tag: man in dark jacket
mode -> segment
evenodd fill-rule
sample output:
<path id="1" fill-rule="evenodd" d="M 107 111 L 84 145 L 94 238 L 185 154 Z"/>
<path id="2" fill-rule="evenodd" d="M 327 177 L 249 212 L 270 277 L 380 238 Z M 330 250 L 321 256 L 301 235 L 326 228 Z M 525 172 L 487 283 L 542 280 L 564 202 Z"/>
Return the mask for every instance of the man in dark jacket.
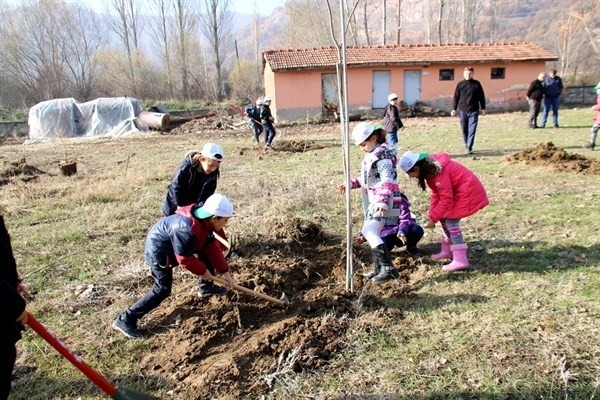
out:
<path id="1" fill-rule="evenodd" d="M 529 105 L 529 114 L 528 127 L 532 129 L 538 128 L 537 123 L 537 118 L 539 114 L 541 108 L 542 100 L 544 96 L 544 88 L 543 83 L 545 79 L 545 73 L 541 72 L 535 80 L 531 82 L 526 95 Z"/>
<path id="2" fill-rule="evenodd" d="M 261 125 L 262 123 L 265 135 L 265 149 L 271 148 L 272 142 L 276 134 L 274 126 L 273 127 L 274 118 L 272 115 L 270 108 L 271 103 L 271 99 L 269 96 L 265 96 L 263 100 L 263 105 L 261 106 L 260 113 Z"/>
<path id="3" fill-rule="evenodd" d="M 485 95 L 482 87 L 479 81 L 473 79 L 474 71 L 474 67 L 466 67 L 464 71 L 464 80 L 458 83 L 455 92 L 453 100 L 453 107 L 451 113 L 452 117 L 456 115 L 456 111 L 458 110 L 465 148 L 467 154 L 472 154 L 478 121 L 479 114 L 485 115 L 486 107 Z"/>
<path id="4" fill-rule="evenodd" d="M 172 215 L 178 207 L 186 206 L 192 204 L 198 204 L 202 205 L 207 198 L 215 193 L 219 176 L 219 167 L 224 158 L 224 152 L 220 145 L 213 143 L 206 143 L 201 152 L 195 151 L 191 151 L 186 154 L 184 161 L 181 163 L 173 179 L 168 188 L 167 193 L 162 206 L 163 215 L 166 216 Z"/>
<path id="5" fill-rule="evenodd" d="M 22 285 L 18 276 L 16 264 L 13 254 L 10 238 L 4 222 L 3 216 L 0 215 L 0 326 L 0 400 L 7 400 L 11 387 L 11 381 L 16 355 L 16 343 L 21 337 L 22 326 L 27 322 L 27 314 L 25 301 L 22 296 L 28 296 L 27 292 Z"/>
<path id="6" fill-rule="evenodd" d="M 138 320 L 154 309 L 171 294 L 173 279 L 173 267 L 179 265 L 209 282 L 214 278 L 209 268 L 214 268 L 233 287 L 234 281 L 228 269 L 228 265 L 219 242 L 215 240 L 214 233 L 224 236 L 223 229 L 234 212 L 232 203 L 226 197 L 220 194 L 214 194 L 207 199 L 203 206 L 193 205 L 178 208 L 175 214 L 170 216 L 161 218 L 149 231 L 145 245 L 145 261 L 150 267 L 154 283 L 153 289 L 145 295 L 133 305 L 128 308 L 113 321 L 112 327 L 128 337 L 135 339 L 143 336 L 137 325 Z"/>
<path id="7" fill-rule="evenodd" d="M 544 83 L 544 110 L 542 116 L 541 128 L 544 128 L 546 124 L 550 108 L 552 108 L 553 116 L 553 126 L 558 129 L 559 126 L 558 117 L 558 113 L 560 102 L 560 98 L 563 92 L 564 86 L 561 78 L 557 74 L 557 69 L 551 69 L 545 78 Z"/>

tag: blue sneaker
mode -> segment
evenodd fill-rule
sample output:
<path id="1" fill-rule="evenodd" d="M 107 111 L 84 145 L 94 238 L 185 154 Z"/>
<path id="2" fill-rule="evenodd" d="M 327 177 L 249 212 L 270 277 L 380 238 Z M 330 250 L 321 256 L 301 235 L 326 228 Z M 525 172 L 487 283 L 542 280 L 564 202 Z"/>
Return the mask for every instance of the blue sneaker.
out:
<path id="1" fill-rule="evenodd" d="M 143 336 L 142 332 L 137 328 L 137 323 L 135 322 L 132 323 L 125 320 L 120 315 L 112 322 L 112 327 L 122 333 L 126 336 L 132 339 L 138 339 Z"/>
<path id="2" fill-rule="evenodd" d="M 218 286 L 213 283 L 211 284 L 204 284 L 199 287 L 198 293 L 199 297 L 204 298 L 212 296 L 220 296 L 224 295 L 228 293 L 229 289 L 223 286 Z"/>

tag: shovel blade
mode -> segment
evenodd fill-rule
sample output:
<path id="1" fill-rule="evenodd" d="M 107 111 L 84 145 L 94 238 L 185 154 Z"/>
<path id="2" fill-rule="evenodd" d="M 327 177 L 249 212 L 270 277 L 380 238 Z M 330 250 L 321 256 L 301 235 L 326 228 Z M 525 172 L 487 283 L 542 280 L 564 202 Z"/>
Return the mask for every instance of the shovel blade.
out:
<path id="1" fill-rule="evenodd" d="M 111 399 L 118 400 L 161 400 L 160 398 L 153 396 L 137 392 L 124 388 L 117 388 L 116 394 Z"/>

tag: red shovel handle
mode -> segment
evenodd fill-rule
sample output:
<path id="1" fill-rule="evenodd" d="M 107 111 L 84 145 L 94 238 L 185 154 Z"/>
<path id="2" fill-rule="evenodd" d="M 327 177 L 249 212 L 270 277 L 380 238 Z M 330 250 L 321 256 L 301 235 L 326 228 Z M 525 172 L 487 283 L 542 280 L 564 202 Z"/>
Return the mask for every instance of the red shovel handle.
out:
<path id="1" fill-rule="evenodd" d="M 40 336 L 83 373 L 95 384 L 102 390 L 112 398 L 114 398 L 118 390 L 111 383 L 85 363 L 80 357 L 76 355 L 50 331 L 33 317 L 30 313 L 28 313 L 27 324 Z"/>

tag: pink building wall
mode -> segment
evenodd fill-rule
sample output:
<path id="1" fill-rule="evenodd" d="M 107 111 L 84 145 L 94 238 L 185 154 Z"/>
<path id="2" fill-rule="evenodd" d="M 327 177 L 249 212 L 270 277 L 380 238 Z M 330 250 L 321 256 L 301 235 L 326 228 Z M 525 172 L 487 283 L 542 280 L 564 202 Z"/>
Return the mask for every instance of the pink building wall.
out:
<path id="1" fill-rule="evenodd" d="M 390 92 L 396 92 L 401 100 L 404 93 L 404 70 L 421 70 L 421 88 L 420 101 L 430 106 L 449 112 L 452 106 L 452 99 L 456 85 L 463 79 L 463 71 L 467 64 L 437 64 L 428 66 L 418 65 L 410 66 L 370 67 L 348 68 L 348 99 L 349 113 L 363 113 L 372 112 L 373 71 L 390 71 Z M 265 94 L 273 98 L 272 111 L 278 120 L 294 120 L 306 118 L 320 118 L 322 111 L 322 74 L 327 73 L 334 74 L 336 70 L 306 70 L 273 72 L 267 62 L 264 72 Z M 528 86 L 545 68 L 545 62 L 527 61 L 529 62 L 516 62 L 481 64 L 473 65 L 475 72 L 474 78 L 480 81 L 484 89 L 489 110 L 505 110 L 525 108 L 527 104 L 525 94 Z M 454 69 L 454 80 L 443 81 L 439 79 L 439 69 Z M 491 79 L 491 68 L 504 68 L 505 72 L 504 79 Z"/>

